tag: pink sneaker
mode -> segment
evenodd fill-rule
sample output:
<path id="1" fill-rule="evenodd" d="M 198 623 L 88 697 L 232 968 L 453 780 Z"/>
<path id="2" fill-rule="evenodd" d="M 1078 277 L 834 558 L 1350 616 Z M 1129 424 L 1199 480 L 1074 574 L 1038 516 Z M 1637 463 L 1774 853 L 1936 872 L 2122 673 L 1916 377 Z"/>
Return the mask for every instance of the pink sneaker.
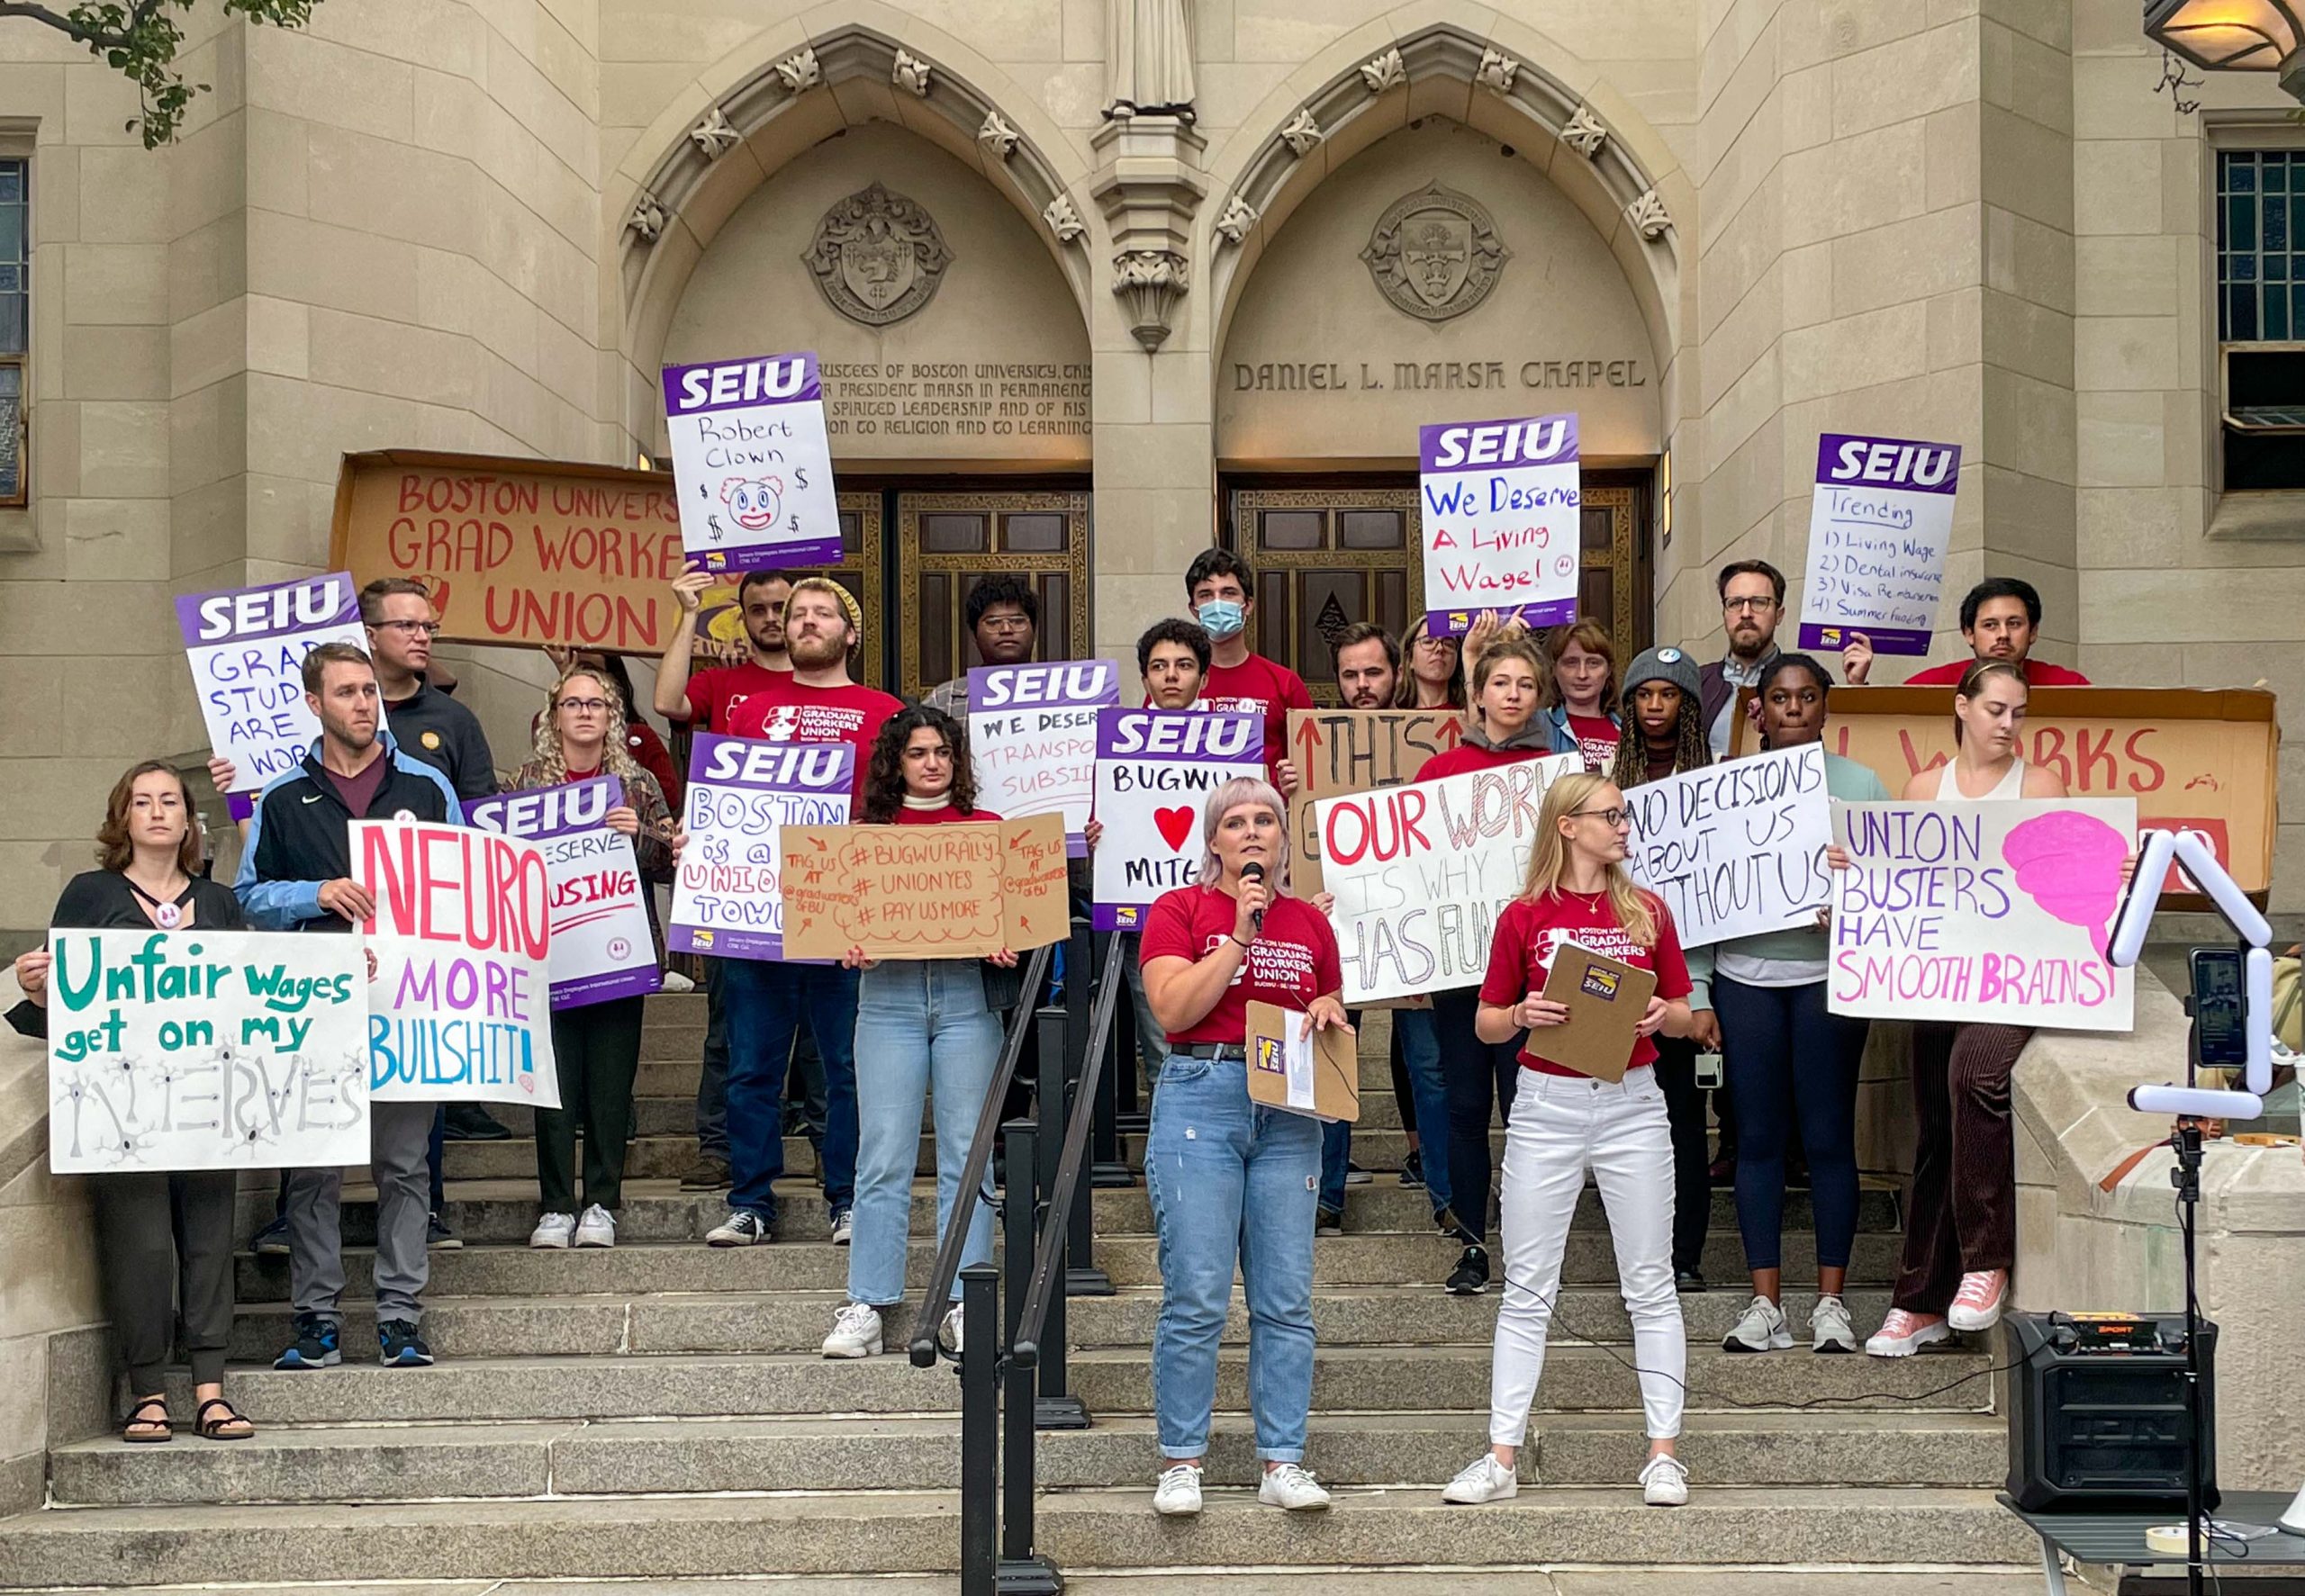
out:
<path id="1" fill-rule="evenodd" d="M 1953 1332 L 1943 1316 L 1918 1314 L 1901 1308 L 1889 1311 L 1879 1331 L 1866 1342 L 1866 1350 L 1869 1355 L 1885 1357 L 1900 1357 L 1912 1355 L 1927 1345 L 1949 1339 Z"/>
<path id="2" fill-rule="evenodd" d="M 2006 1303 L 2010 1277 L 2009 1271 L 1998 1269 L 1964 1274 L 1947 1318 L 1953 1329 L 1964 1331 L 1980 1331 L 1991 1329 L 2000 1319 Z"/>

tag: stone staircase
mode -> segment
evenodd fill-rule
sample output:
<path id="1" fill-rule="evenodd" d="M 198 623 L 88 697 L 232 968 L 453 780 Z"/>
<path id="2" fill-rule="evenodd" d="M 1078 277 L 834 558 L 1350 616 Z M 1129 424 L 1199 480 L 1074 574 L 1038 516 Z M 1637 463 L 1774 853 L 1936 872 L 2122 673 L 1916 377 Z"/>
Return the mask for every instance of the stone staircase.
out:
<path id="1" fill-rule="evenodd" d="M 859 1575 L 925 1576 L 856 1586 L 883 1596 L 950 1587 L 958 1559 L 958 1384 L 951 1366 L 916 1371 L 901 1355 L 827 1363 L 815 1351 L 844 1293 L 846 1252 L 831 1245 L 806 1141 L 791 1142 L 776 1246 L 717 1252 L 700 1245 L 722 1201 L 678 1193 L 669 1177 L 693 1156 L 690 1105 L 704 1020 L 701 997 L 652 998 L 627 1208 L 615 1250 L 531 1253 L 524 1241 L 536 1215 L 529 1142 L 449 1144 L 450 1216 L 466 1248 L 434 1255 L 427 1330 L 442 1361 L 431 1370 L 385 1370 L 359 1356 L 375 1343 L 366 1303 L 350 1305 L 342 1369 L 284 1375 L 267 1367 L 287 1331 L 285 1261 L 243 1257 L 230 1393 L 262 1427 L 251 1442 L 125 1446 L 110 1435 L 52 1451 L 48 1508 L 0 1524 L 0 1589 L 419 1582 L 423 1591 L 498 1590 L 497 1581 L 645 1581 L 651 1591 L 735 1591 L 738 1576 L 788 1575 L 808 1591 L 845 1591 Z M 1629 1336 L 1598 1204 L 1588 1190 L 1570 1241 L 1552 1352 L 1518 1501 L 1470 1510 L 1442 1506 L 1436 1489 L 1482 1446 L 1495 1296 L 1453 1299 L 1436 1289 L 1455 1252 L 1393 1174 L 1405 1146 L 1377 1025 L 1365 1039 L 1359 1162 L 1384 1173 L 1350 1193 L 1345 1234 L 1316 1244 L 1317 1354 L 1310 1465 L 1340 1492 L 1331 1514 L 1286 1517 L 1256 1505 L 1245 1394 L 1245 1320 L 1237 1300 L 1222 1366 L 1207 1511 L 1197 1523 L 1159 1520 L 1148 1507 L 1154 1457 L 1148 1348 L 1160 1299 L 1156 1249 L 1143 1188 L 1096 1192 L 1097 1256 L 1117 1292 L 1071 1303 L 1071 1384 L 1098 1420 L 1090 1430 L 1042 1435 L 1040 1546 L 1071 1576 L 1124 1570 L 1843 1564 L 1919 1566 L 1979 1580 L 2032 1561 L 2031 1543 L 1991 1500 L 2006 1459 L 1985 1349 L 1969 1346 L 1906 1360 L 1722 1354 L 1718 1341 L 1743 1307 L 1741 1258 L 1727 1194 L 1716 1194 L 1706 1272 L 1723 1289 L 1684 1299 L 1690 1338 L 1692 1505 L 1647 1510 L 1630 1484 L 1644 1452 Z M 1897 1245 L 1893 1195 L 1867 1191 L 1849 1303 L 1862 1329 L 1879 1320 Z M 347 1192 L 350 1292 L 366 1295 L 374 1212 L 368 1193 Z M 916 1288 L 931 1264 L 932 1186 L 915 1186 L 910 1273 Z M 1799 1237 L 1788 1236 L 1788 1307 L 1801 1319 L 1812 1267 Z M 1794 1194 L 1787 1229 L 1806 1226 L 1805 1195 Z M 888 1328 L 895 1349 L 912 1320 L 900 1309 Z"/>

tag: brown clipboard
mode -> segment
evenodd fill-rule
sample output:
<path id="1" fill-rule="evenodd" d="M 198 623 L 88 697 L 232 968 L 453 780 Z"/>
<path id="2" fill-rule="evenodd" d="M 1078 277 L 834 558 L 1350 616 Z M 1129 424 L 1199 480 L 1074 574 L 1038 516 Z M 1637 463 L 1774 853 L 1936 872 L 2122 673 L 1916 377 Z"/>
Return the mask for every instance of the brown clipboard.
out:
<path id="1" fill-rule="evenodd" d="M 1253 1000 L 1247 1006 L 1244 1044 L 1250 1099 L 1260 1105 L 1332 1122 L 1351 1123 L 1358 1119 L 1360 1089 L 1357 1035 L 1330 1026 L 1315 1031 L 1309 1039 L 1309 1078 L 1292 1083 L 1286 1055 L 1289 1040 L 1296 1038 L 1305 1023 L 1305 1014 Z"/>
<path id="2" fill-rule="evenodd" d="M 1567 1006 L 1570 1017 L 1560 1025 L 1532 1027 L 1528 1032 L 1527 1051 L 1535 1057 L 1597 1079 L 1618 1083 L 1625 1077 L 1640 1023 L 1656 990 L 1656 974 L 1596 953 L 1574 942 L 1562 942 L 1555 948 L 1542 997 Z"/>

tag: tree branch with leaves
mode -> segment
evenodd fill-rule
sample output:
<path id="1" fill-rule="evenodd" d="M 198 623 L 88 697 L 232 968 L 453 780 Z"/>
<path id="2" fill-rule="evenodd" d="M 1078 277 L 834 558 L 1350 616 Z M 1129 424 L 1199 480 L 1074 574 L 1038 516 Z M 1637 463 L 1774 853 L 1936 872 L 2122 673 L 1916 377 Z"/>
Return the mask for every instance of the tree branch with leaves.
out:
<path id="1" fill-rule="evenodd" d="M 185 35 L 175 14 L 190 10 L 198 0 L 85 0 L 62 7 L 28 0 L 0 0 L 0 18 L 22 18 L 48 26 L 79 42 L 136 85 L 141 100 L 141 114 L 128 124 L 140 129 L 145 148 L 155 148 L 173 140 L 194 95 L 208 90 L 208 85 L 186 85 L 175 63 Z M 317 0 L 221 0 L 225 15 L 243 15 L 253 23 L 293 28 L 305 24 Z"/>

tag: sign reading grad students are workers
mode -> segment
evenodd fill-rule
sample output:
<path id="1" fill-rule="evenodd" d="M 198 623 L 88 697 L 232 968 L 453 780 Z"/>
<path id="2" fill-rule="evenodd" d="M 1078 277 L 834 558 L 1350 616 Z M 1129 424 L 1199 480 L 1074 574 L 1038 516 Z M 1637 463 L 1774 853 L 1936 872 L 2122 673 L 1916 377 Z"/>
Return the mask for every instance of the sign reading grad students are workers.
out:
<path id="1" fill-rule="evenodd" d="M 550 1007 L 556 1011 L 658 991 L 662 982 L 632 839 L 605 825 L 608 811 L 625 803 L 621 779 L 605 775 L 583 781 L 501 795 L 466 805 L 466 818 L 475 827 L 533 841 L 543 852 L 551 878 Z"/>
<path id="2" fill-rule="evenodd" d="M 51 1172 L 71 1174 L 357 1165 L 368 1159 L 367 1078 L 368 1002 L 362 946 L 356 937 L 194 930 L 51 930 L 49 1019 Z"/>
<path id="3" fill-rule="evenodd" d="M 544 852 L 533 843 L 467 826 L 412 821 L 358 820 L 351 823 L 352 877 L 374 900 L 374 915 L 361 926 L 376 969 L 369 989 L 370 1101 L 501 1102 L 557 1109 L 561 1105 L 550 1024 L 551 880 Z"/>
<path id="4" fill-rule="evenodd" d="M 673 950 L 764 960 L 782 960 L 783 906 L 780 886 L 781 828 L 786 825 L 843 825 L 850 820 L 854 750 L 845 743 L 780 743 L 701 735 L 694 737 L 684 804 L 688 840 L 676 872 L 667 938 Z"/>
<path id="5" fill-rule="evenodd" d="M 1496 915 L 1523 890 L 1544 791 L 1559 778 L 1584 770 L 1580 754 L 1550 755 L 1423 782 L 1317 800 L 1314 806 L 1326 888 L 1335 897 L 1330 914 L 1339 942 L 1347 1006 L 1477 984 L 1485 975 Z"/>
<path id="6" fill-rule="evenodd" d="M 662 368 L 683 548 L 710 571 L 838 564 L 841 541 L 817 358 L 811 352 Z"/>
<path id="7" fill-rule="evenodd" d="M 1822 747 L 1814 744 L 1739 759 L 1641 785 L 1623 795 L 1632 823 L 1627 861 L 1632 877 L 1667 903 L 1684 947 L 1695 947 L 1781 929 L 1815 926 L 1816 912 L 1831 899 L 1831 874 L 1825 860 L 1832 835 Z"/>
<path id="8" fill-rule="evenodd" d="M 1026 819 L 934 825 L 786 825 L 782 831 L 783 946 L 791 958 L 839 960 L 853 947 L 870 959 L 983 958 L 1004 950 L 1020 952 L 1065 936 L 1070 922 L 1063 826 L 1060 816 L 1048 813 Z"/>
<path id="9" fill-rule="evenodd" d="M 1114 708 L 1098 711 L 1094 810 L 1102 832 L 1093 853 L 1093 924 L 1097 930 L 1140 930 L 1151 905 L 1166 892 L 1198 880 L 1207 800 L 1225 782 L 1238 776 L 1264 780 L 1263 717 L 1251 713 Z"/>
<path id="10" fill-rule="evenodd" d="M 234 792 L 252 793 L 298 764 L 319 735 L 318 722 L 307 707 L 301 672 L 304 655 L 321 644 L 339 642 L 367 648 L 352 577 L 341 573 L 239 590 L 180 596 L 174 601 L 212 753 L 234 764 Z"/>
<path id="11" fill-rule="evenodd" d="M 1069 855 L 1086 857 L 1085 827 L 1093 803 L 1098 709 L 1118 705 L 1118 673 L 1113 661 L 1098 660 L 973 668 L 968 672 L 968 742 L 980 803 L 1011 820 L 1048 813 L 1062 816 Z"/>
<path id="12" fill-rule="evenodd" d="M 1577 416 L 1565 414 L 1476 423 L 1432 424 L 1420 428 L 1420 482 L 1427 630 L 1431 636 L 1464 635 L 1482 610 L 1493 609 L 1537 629 L 1576 618 L 1580 546 L 1580 479 Z"/>
<path id="13" fill-rule="evenodd" d="M 2124 894 L 2123 867 L 2134 846 L 2138 812 L 2134 800 L 2069 799 L 1831 804 L 1835 833 L 1851 864 L 1838 875 L 1830 937 L 1829 1008 L 1847 1015 L 2127 1032 L 2133 1025 L 2134 971 L 2112 967 L 2108 958 L 2111 928 Z"/>
<path id="14" fill-rule="evenodd" d="M 1841 650 L 1860 631 L 1880 654 L 1928 654 L 1940 600 L 1959 473 L 1959 446 L 1825 433 L 1820 440 L 1799 637 L 1803 650 Z"/>

